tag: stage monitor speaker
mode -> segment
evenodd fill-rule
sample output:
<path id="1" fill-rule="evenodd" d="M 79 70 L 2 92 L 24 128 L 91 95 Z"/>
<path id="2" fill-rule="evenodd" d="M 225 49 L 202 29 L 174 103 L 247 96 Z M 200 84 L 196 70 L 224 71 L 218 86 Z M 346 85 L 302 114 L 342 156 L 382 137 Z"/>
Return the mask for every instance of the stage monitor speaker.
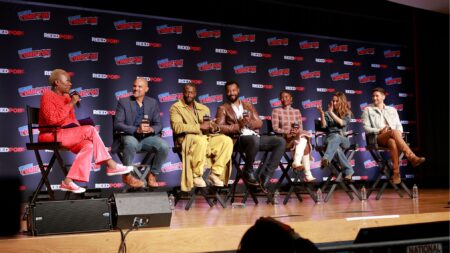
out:
<path id="1" fill-rule="evenodd" d="M 166 192 L 136 192 L 134 193 L 114 193 L 115 213 L 114 226 L 120 228 L 131 228 L 136 219 L 143 221 L 141 226 L 146 227 L 165 227 L 170 226 L 170 222 L 172 214 L 169 204 L 168 197 Z"/>
<path id="2" fill-rule="evenodd" d="M 361 228 L 354 241 L 354 243 L 367 243 L 378 242 L 391 241 L 406 240 L 428 238 L 432 238 L 449 236 L 449 231 L 450 221 L 441 221 L 437 222 L 421 223 L 400 225 L 394 226 L 381 227 L 365 228 Z"/>
<path id="3" fill-rule="evenodd" d="M 54 234 L 75 233 L 101 231 L 109 231 L 112 227 L 110 202 L 105 198 L 99 199 L 68 200 L 60 201 L 48 201 L 36 202 L 35 206 L 31 208 L 30 222 L 31 224 L 31 231 L 33 235 L 47 235 Z"/>
<path id="4" fill-rule="evenodd" d="M 0 203 L 2 203 L 1 214 L 2 212 L 2 219 L 0 227 L 0 236 L 9 236 L 14 235 L 18 233 L 20 229 L 21 198 L 21 194 L 20 189 L 21 182 L 19 178 L 15 177 L 11 177 L 7 178 L 0 178 L 0 193 L 1 191 L 0 199 Z"/>

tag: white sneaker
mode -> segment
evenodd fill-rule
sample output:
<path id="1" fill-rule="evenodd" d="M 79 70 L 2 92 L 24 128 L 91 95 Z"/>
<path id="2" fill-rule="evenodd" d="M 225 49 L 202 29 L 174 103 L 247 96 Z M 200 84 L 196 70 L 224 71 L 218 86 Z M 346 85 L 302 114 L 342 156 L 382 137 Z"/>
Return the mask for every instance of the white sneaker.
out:
<path id="1" fill-rule="evenodd" d="M 125 166 L 120 164 L 116 164 L 116 168 L 112 168 L 108 167 L 107 166 L 106 173 L 108 176 L 121 175 L 129 173 L 133 170 L 133 166 Z"/>

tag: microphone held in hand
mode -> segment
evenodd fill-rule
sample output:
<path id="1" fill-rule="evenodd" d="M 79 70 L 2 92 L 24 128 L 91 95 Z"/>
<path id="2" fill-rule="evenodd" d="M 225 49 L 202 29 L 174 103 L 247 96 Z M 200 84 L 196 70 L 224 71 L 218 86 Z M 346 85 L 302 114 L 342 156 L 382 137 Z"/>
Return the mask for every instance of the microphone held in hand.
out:
<path id="1" fill-rule="evenodd" d="M 247 110 L 243 110 L 242 118 L 243 116 L 243 118 L 248 117 L 249 117 L 249 111 Z"/>
<path id="2" fill-rule="evenodd" d="M 294 122 L 294 124 L 293 122 L 291 127 L 294 129 L 298 129 L 299 127 L 299 126 L 298 122 Z"/>
<path id="3" fill-rule="evenodd" d="M 80 97 L 79 93 L 75 90 L 70 93 L 70 97 L 74 96 L 75 95 L 79 96 Z M 76 106 L 79 107 L 80 107 L 80 101 L 77 101 Z"/>
<path id="4" fill-rule="evenodd" d="M 210 116 L 207 114 L 206 113 L 203 117 L 203 122 L 206 122 L 210 121 Z"/>

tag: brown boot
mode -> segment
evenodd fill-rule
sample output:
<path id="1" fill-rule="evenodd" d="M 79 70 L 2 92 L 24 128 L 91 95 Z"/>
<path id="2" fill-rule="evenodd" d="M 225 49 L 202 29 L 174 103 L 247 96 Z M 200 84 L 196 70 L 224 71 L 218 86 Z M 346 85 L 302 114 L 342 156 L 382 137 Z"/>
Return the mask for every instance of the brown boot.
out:
<path id="1" fill-rule="evenodd" d="M 160 186 L 156 179 L 156 176 L 151 173 L 149 173 L 147 180 L 148 187 L 155 187 L 155 188 Z"/>
<path id="2" fill-rule="evenodd" d="M 395 173 L 397 172 L 394 172 L 391 178 L 392 182 L 395 184 L 400 184 L 401 182 L 401 177 L 399 172 Z"/>
<path id="3" fill-rule="evenodd" d="M 422 164 L 426 160 L 425 157 L 418 157 L 414 155 L 408 159 L 413 167 L 416 167 Z"/>
<path id="4" fill-rule="evenodd" d="M 136 178 L 129 173 L 128 174 L 122 175 L 123 182 L 129 186 L 135 188 L 140 188 L 144 186 L 144 182 Z"/>

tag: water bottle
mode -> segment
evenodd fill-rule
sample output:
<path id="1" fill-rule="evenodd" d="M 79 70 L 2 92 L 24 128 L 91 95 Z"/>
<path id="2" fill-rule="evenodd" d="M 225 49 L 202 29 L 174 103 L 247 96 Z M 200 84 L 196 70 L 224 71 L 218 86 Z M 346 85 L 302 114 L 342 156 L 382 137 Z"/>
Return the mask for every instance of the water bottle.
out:
<path id="1" fill-rule="evenodd" d="M 319 204 L 323 202 L 323 195 L 321 189 L 322 188 L 318 188 L 317 192 L 316 193 L 316 203 Z"/>
<path id="2" fill-rule="evenodd" d="M 361 196 L 361 200 L 367 200 L 367 192 L 365 186 L 363 185 L 361 189 L 360 196 Z"/>
<path id="3" fill-rule="evenodd" d="M 245 208 L 246 206 L 246 204 L 245 203 L 237 202 L 233 202 L 232 204 L 232 208 Z"/>
<path id="4" fill-rule="evenodd" d="M 273 195 L 273 204 L 277 205 L 279 204 L 279 200 L 280 194 L 278 190 L 276 190 Z"/>
<path id="5" fill-rule="evenodd" d="M 417 199 L 419 198 L 419 194 L 417 185 L 415 184 L 414 184 L 412 189 L 412 193 L 413 199 Z"/>
<path id="6" fill-rule="evenodd" d="M 170 194 L 168 198 L 170 209 L 173 210 L 175 209 L 175 196 L 174 198 L 173 194 Z"/>

